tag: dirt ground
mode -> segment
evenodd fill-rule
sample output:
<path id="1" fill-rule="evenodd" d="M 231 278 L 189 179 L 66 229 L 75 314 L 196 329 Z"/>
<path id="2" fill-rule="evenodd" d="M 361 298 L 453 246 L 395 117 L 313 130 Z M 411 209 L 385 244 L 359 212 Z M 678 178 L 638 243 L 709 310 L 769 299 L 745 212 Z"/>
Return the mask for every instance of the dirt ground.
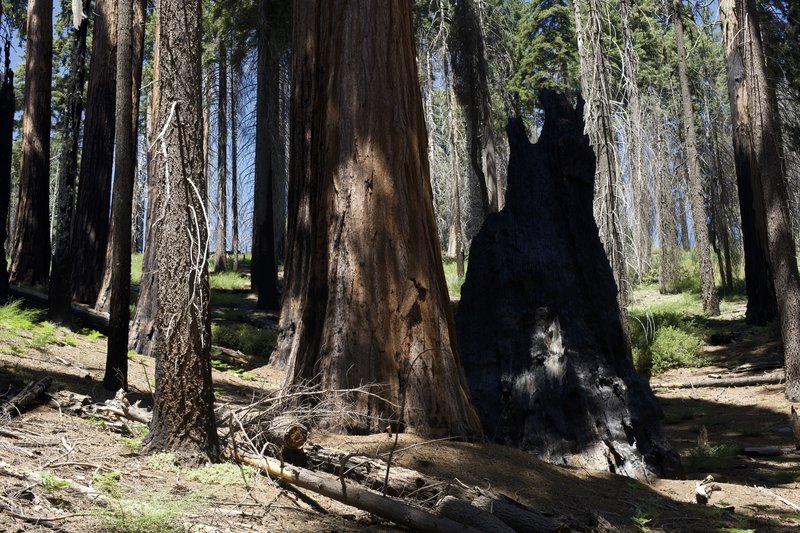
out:
<path id="1" fill-rule="evenodd" d="M 490 488 L 571 525 L 573 530 L 664 531 L 798 531 L 800 524 L 800 455 L 794 448 L 787 403 L 781 384 L 749 387 L 721 387 L 656 390 L 665 412 L 665 431 L 683 457 L 693 457 L 701 434 L 707 434 L 706 450 L 729 450 L 727 462 L 698 459 L 691 463 L 698 470 L 686 472 L 685 479 L 637 481 L 606 473 L 569 469 L 546 464 L 523 452 L 491 444 L 448 441 L 426 442 L 412 435 L 401 435 L 396 463 L 449 481 Z M 238 467 L 204 471 L 177 468 L 165 457 L 154 459 L 140 454 L 131 443 L 96 420 L 88 420 L 58 409 L 51 401 L 0 424 L 0 531 L 17 531 L 247 531 L 330 532 L 347 531 L 395 531 L 399 529 L 358 510 L 309 492 L 299 491 Z M 105 340 L 78 336 L 76 346 L 56 345 L 14 353 L 0 344 L 0 394 L 11 395 L 29 381 L 48 375 L 54 377 L 53 391 L 66 390 L 89 395 L 97 402 L 112 396 L 101 388 L 105 355 Z M 712 364 L 706 368 L 673 370 L 653 378 L 653 383 L 687 382 L 726 372 L 744 363 L 779 363 L 778 346 L 766 330 L 745 326 L 740 309 L 720 319 L 715 329 L 732 335 L 735 342 L 706 348 Z M 276 386 L 283 378 L 254 357 L 242 373 L 213 371 L 218 402 L 244 406 Z M 372 454 L 389 449 L 394 441 L 388 435 L 340 436 L 315 432 L 310 441 L 354 453 Z M 130 366 L 131 399 L 148 403 L 155 364 L 150 358 L 133 357 Z M 710 506 L 694 504 L 695 483 L 710 473 L 722 489 L 712 495 Z M 770 457 L 749 457 L 739 452 L 748 446 L 777 448 L 782 455 Z M 142 522 L 148 517 L 165 527 L 146 529 Z M 754 375 L 762 370 L 736 375 Z"/>

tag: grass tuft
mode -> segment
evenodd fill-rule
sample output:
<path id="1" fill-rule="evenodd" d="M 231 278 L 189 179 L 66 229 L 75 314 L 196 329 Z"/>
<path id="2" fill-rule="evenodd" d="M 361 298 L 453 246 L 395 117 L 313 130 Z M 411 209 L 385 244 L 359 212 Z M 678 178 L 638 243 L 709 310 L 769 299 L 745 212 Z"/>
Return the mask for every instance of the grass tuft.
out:
<path id="1" fill-rule="evenodd" d="M 690 473 L 716 473 L 734 468 L 738 461 L 737 458 L 740 448 L 732 445 L 720 445 L 718 446 L 709 446 L 697 447 L 689 450 L 682 459 L 685 472 Z"/>

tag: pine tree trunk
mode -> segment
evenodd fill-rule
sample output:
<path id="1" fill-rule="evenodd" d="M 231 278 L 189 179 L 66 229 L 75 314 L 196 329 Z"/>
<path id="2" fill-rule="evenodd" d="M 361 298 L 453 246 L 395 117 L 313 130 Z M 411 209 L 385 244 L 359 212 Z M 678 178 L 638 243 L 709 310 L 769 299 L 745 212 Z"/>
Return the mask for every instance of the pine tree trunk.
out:
<path id="1" fill-rule="evenodd" d="M 71 236 L 75 190 L 75 183 L 78 171 L 78 155 L 81 121 L 83 109 L 83 91 L 85 72 L 86 41 L 89 23 L 88 19 L 84 19 L 72 32 L 73 47 L 70 59 L 70 69 L 67 99 L 67 108 L 64 113 L 63 132 L 63 146 L 59 159 L 59 171 L 57 177 L 57 208 L 55 214 L 57 221 L 51 267 L 51 274 L 48 293 L 49 318 L 57 322 L 69 322 L 71 313 L 71 273 L 72 263 Z M 90 11 L 91 0 L 84 0 L 81 7 L 85 13 Z"/>
<path id="2" fill-rule="evenodd" d="M 215 255 L 215 272 L 221 272 L 227 270 L 226 250 L 227 228 L 227 123 L 227 49 L 223 35 L 219 36 L 218 51 L 219 60 L 218 91 L 217 177 L 217 215 Z"/>
<path id="3" fill-rule="evenodd" d="M 451 164 L 453 184 L 452 196 L 453 216 L 450 232 L 453 239 L 453 255 L 456 260 L 457 276 L 462 279 L 464 275 L 464 253 L 462 239 L 461 205 L 460 198 L 460 166 L 456 123 L 454 110 L 456 105 L 453 84 L 449 72 L 449 61 L 445 57 L 444 62 L 445 81 L 447 93 L 448 119 L 450 127 L 451 159 Z"/>
<path id="4" fill-rule="evenodd" d="M 683 33 L 681 0 L 673 0 L 673 23 L 676 39 L 682 106 L 682 118 L 687 152 L 691 205 L 696 246 L 700 265 L 700 279 L 704 311 L 711 316 L 719 315 L 719 301 L 716 291 L 710 251 L 707 220 L 697 144 L 693 109 L 689 83 L 688 71 Z"/>
<path id="5" fill-rule="evenodd" d="M 13 80 L 13 72 L 10 68 L 10 47 L 8 42 L 5 47 L 4 75 L 0 89 L 0 300 L 5 300 L 8 296 L 8 273 L 5 244 L 9 234 L 10 203 L 11 197 L 11 177 L 15 100 Z"/>
<path id="6" fill-rule="evenodd" d="M 117 16 L 116 8 L 117 0 L 97 0 L 94 9 L 97 15 L 94 24 L 92 50 L 88 80 L 86 113 L 83 138 L 89 141 L 82 144 L 81 164 L 72 240 L 73 252 L 72 258 L 73 296 L 76 301 L 90 305 L 95 305 L 99 295 L 105 271 L 110 220 L 109 211 L 111 192 L 115 126 Z"/>
<path id="7" fill-rule="evenodd" d="M 455 341 L 451 311 L 434 218 L 427 157 L 427 140 L 418 81 L 409 2 L 400 0 L 377 2 L 362 0 L 342 4 L 321 0 L 293 4 L 293 103 L 289 233 L 285 289 L 278 342 L 272 363 L 287 368 L 287 384 L 310 381 L 328 390 L 367 386 L 382 397 L 353 392 L 352 403 L 334 394 L 331 400 L 347 408 L 354 416 L 329 422 L 338 429 L 360 432 L 382 430 L 388 425 L 426 435 L 475 435 L 481 427 L 469 399 Z"/>
<path id="8" fill-rule="evenodd" d="M 208 233 L 207 191 L 203 164 L 201 54 L 201 0 L 160 0 L 158 12 L 158 67 L 155 74 L 159 87 L 156 97 L 156 130 L 159 134 L 154 147 L 153 161 L 158 191 L 156 213 L 159 228 L 156 237 L 157 288 L 158 292 L 156 385 L 153 416 L 145 448 L 148 453 L 170 449 L 185 461 L 202 462 L 219 459 L 219 447 L 213 410 L 214 396 L 211 379 L 210 352 L 209 292 L 207 263 Z"/>
<path id="9" fill-rule="evenodd" d="M 134 121 L 138 122 L 134 114 L 132 98 L 138 91 L 133 89 L 133 34 L 134 30 L 133 13 L 133 0 L 118 0 L 118 16 L 116 93 L 115 170 L 112 201 L 112 233 L 110 237 L 112 245 L 109 327 L 106 364 L 103 385 L 107 390 L 127 389 L 128 360 L 127 355 L 128 348 L 131 254 L 131 222 L 133 189 L 135 169 L 135 148 Z"/>
<path id="10" fill-rule="evenodd" d="M 792 237 L 784 173 L 782 162 L 781 142 L 774 88 L 768 84 L 758 16 L 754 0 L 722 0 L 720 4 L 729 80 L 729 92 L 734 128 L 734 146 L 737 162 L 737 173 L 741 172 L 752 185 L 756 229 L 767 244 L 770 272 L 775 292 L 781 326 L 786 376 L 786 398 L 792 401 L 800 401 L 800 276 L 798 272 L 795 244 Z"/>
<path id="11" fill-rule="evenodd" d="M 259 9 L 260 17 L 258 40 L 258 78 L 256 112 L 256 141 L 253 222 L 253 239 L 251 269 L 251 281 L 253 290 L 257 293 L 257 308 L 276 310 L 280 308 L 280 297 L 277 286 L 277 268 L 275 256 L 273 206 L 273 187 L 274 167 L 272 161 L 277 139 L 269 133 L 278 117 L 276 106 L 278 99 L 279 82 L 275 68 L 278 64 L 275 51 L 270 49 L 268 20 L 267 15 L 270 10 L 271 0 L 261 0 Z"/>
<path id="12" fill-rule="evenodd" d="M 657 209 L 660 251 L 659 256 L 659 293 L 664 294 L 671 294 L 677 292 L 677 251 L 678 247 L 675 202 L 672 186 L 673 182 L 671 173 L 668 169 L 668 164 L 667 160 L 662 160 L 656 176 L 657 198 Z M 662 127 L 657 127 L 657 153 L 664 157 L 669 153 Z M 663 116 L 665 123 L 667 118 Z"/>
<path id="13" fill-rule="evenodd" d="M 52 44 L 52 0 L 30 0 L 28 4 L 28 10 L 26 30 L 27 40 L 25 71 L 25 87 L 19 198 L 10 275 L 10 283 L 36 286 L 47 286 L 49 277 L 50 255 L 49 207 L 51 96 L 52 62 L 53 49 Z"/>
<path id="14" fill-rule="evenodd" d="M 132 113 L 131 124 L 134 143 L 132 148 L 133 152 L 134 174 L 136 171 L 135 163 L 138 145 L 135 141 L 138 137 L 139 125 L 139 102 L 144 54 L 144 39 L 146 0 L 134 0 L 133 12 L 132 48 L 133 52 L 132 61 L 131 86 Z M 115 233 L 113 209 L 109 227 L 109 236 L 106 243 L 106 253 L 102 280 L 96 301 L 94 305 L 95 309 L 102 312 L 110 313 L 112 274 L 113 274 L 112 257 L 113 240 L 111 236 Z"/>
<path id="15" fill-rule="evenodd" d="M 234 272 L 239 271 L 239 234 L 238 211 L 238 143 L 237 139 L 238 131 L 238 84 L 239 72 L 233 72 L 231 78 L 231 188 L 232 240 L 233 263 L 232 266 Z"/>

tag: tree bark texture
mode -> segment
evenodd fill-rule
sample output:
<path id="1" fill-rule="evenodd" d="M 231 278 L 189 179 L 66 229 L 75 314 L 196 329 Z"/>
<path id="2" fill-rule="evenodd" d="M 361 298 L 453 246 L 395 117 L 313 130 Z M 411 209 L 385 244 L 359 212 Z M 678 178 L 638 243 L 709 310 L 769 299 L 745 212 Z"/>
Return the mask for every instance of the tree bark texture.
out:
<path id="1" fill-rule="evenodd" d="M 133 191 L 135 168 L 135 122 L 132 98 L 139 91 L 132 88 L 134 51 L 133 35 L 134 31 L 133 4 L 136 0 L 118 0 L 117 69 L 116 100 L 117 116 L 115 131 L 116 144 L 115 157 L 115 170 L 112 201 L 111 266 L 109 324 L 106 365 L 103 386 L 108 390 L 127 389 L 128 360 L 127 355 L 128 349 L 131 254 L 131 224 Z"/>
<path id="2" fill-rule="evenodd" d="M 25 82 L 19 200 L 17 207 L 17 222 L 14 235 L 10 283 L 43 286 L 48 284 L 50 260 L 49 191 L 51 102 L 52 58 L 53 53 L 52 38 L 52 0 L 30 0 L 28 4 L 26 31 L 27 41 L 25 68 Z"/>
<path id="3" fill-rule="evenodd" d="M 480 18 L 473 0 L 455 0 L 453 4 L 453 20 L 450 35 L 450 52 L 456 92 L 465 115 L 470 173 L 480 186 L 484 214 L 499 211 L 505 205 L 505 188 L 502 178 L 498 173 L 492 124 L 492 117 L 484 33 Z"/>
<path id="4" fill-rule="evenodd" d="M 5 250 L 3 245 L 8 237 L 8 224 L 11 194 L 11 177 L 15 100 L 13 80 L 13 71 L 10 67 L 10 46 L 7 40 L 4 51 L 4 75 L 0 89 L 0 300 L 4 300 L 9 296 L 8 269 Z"/>
<path id="5" fill-rule="evenodd" d="M 719 300 L 715 286 L 713 267 L 710 250 L 708 225 L 697 144 L 693 105 L 690 90 L 682 21 L 682 0 L 673 0 L 673 21 L 678 57 L 678 65 L 681 93 L 683 127 L 689 177 L 688 181 L 692 212 L 695 240 L 699 261 L 701 287 L 704 311 L 711 316 L 719 315 Z"/>
<path id="6" fill-rule="evenodd" d="M 84 129 L 84 138 L 90 141 L 82 144 L 81 164 L 72 240 L 73 246 L 72 285 L 73 297 L 79 302 L 94 306 L 98 298 L 105 270 L 110 219 L 109 214 L 114 146 L 115 120 L 117 21 L 117 0 L 97 0 L 94 9 L 97 15 L 94 24 L 92 50 L 88 80 L 86 113 Z"/>
<path id="7" fill-rule="evenodd" d="M 131 86 L 130 93 L 132 110 L 131 123 L 133 143 L 132 150 L 133 172 L 136 173 L 136 161 L 138 145 L 136 141 L 139 131 L 139 106 L 142 72 L 144 56 L 144 41 L 146 0 L 134 0 L 133 7 L 133 14 L 132 47 L 133 52 L 130 75 L 125 77 L 130 79 Z M 97 299 L 94 305 L 95 309 L 102 312 L 110 313 L 112 276 L 113 270 L 112 264 L 113 234 L 115 234 L 115 219 L 112 208 L 111 218 L 106 246 L 106 254 L 104 264 L 104 271 Z M 133 201 L 133 195 L 129 201 Z"/>
<path id="8" fill-rule="evenodd" d="M 278 120 L 278 91 L 280 86 L 276 69 L 278 62 L 275 51 L 270 49 L 270 29 L 268 16 L 273 0 L 261 0 L 259 7 L 258 60 L 257 66 L 258 72 L 256 114 L 256 127 L 255 172 L 253 220 L 253 237 L 251 271 L 251 284 L 257 295 L 257 308 L 277 310 L 280 308 L 280 296 L 277 285 L 277 267 L 275 255 L 273 205 L 273 189 L 274 167 L 272 162 L 277 140 L 270 134 L 273 122 Z"/>
<path id="9" fill-rule="evenodd" d="M 612 271 L 600 240 L 592 212 L 595 158 L 587 137 L 583 133 L 582 110 L 573 110 L 564 96 L 545 90 L 540 95 L 546 118 L 539 141 L 531 146 L 521 120 L 513 120 L 508 127 L 511 153 L 506 209 L 487 220 L 471 245 L 470 261 L 457 318 L 459 338 L 472 396 L 489 438 L 530 451 L 544 460 L 642 477 L 649 471 L 659 475 L 672 472 L 679 460 L 660 431 L 661 408 L 645 380 L 634 371 L 621 323 Z"/>
<path id="10" fill-rule="evenodd" d="M 786 378 L 786 397 L 792 401 L 800 401 L 800 276 L 798 272 L 795 243 L 792 236 L 782 157 L 781 142 L 774 89 L 769 85 L 756 5 L 753 0 L 722 0 L 720 5 L 728 71 L 730 100 L 735 133 L 734 140 L 737 174 L 741 172 L 752 185 L 755 225 L 761 241 L 767 245 L 771 279 L 775 290 L 783 344 Z"/>
<path id="11" fill-rule="evenodd" d="M 464 278 L 464 248 L 463 241 L 460 194 L 460 166 L 455 114 L 456 100 L 453 87 L 453 83 L 449 73 L 449 61 L 445 57 L 444 62 L 445 83 L 447 92 L 448 121 L 450 130 L 451 164 L 453 185 L 452 196 L 452 206 L 453 212 L 450 233 L 453 239 L 453 256 L 456 260 L 457 277 Z"/>
<path id="12" fill-rule="evenodd" d="M 287 384 L 310 380 L 329 390 L 371 385 L 385 400 L 358 392 L 346 406 L 358 419 L 342 420 L 340 429 L 357 432 L 382 430 L 388 424 L 427 435 L 476 435 L 481 426 L 471 405 L 460 364 L 432 206 L 425 125 L 418 82 L 409 1 L 396 0 L 377 3 L 365 0 L 336 3 L 318 0 L 293 5 L 293 103 L 289 235 L 285 287 L 278 344 L 273 356 L 274 365 L 287 367 Z"/>
<path id="13" fill-rule="evenodd" d="M 238 110 L 239 72 L 232 72 L 231 81 L 231 93 L 230 97 L 231 101 L 231 211 L 232 219 L 231 223 L 232 235 L 232 247 L 233 259 L 232 268 L 234 272 L 239 271 L 239 244 L 238 195 Z"/>
<path id="14" fill-rule="evenodd" d="M 678 273 L 676 207 L 673 186 L 674 180 L 667 161 L 663 161 L 659 167 L 656 175 L 658 228 L 659 232 L 659 293 L 664 294 L 672 294 L 677 292 Z M 658 127 L 657 144 L 658 153 L 667 155 L 668 151 L 667 145 L 663 132 L 663 128 Z M 668 117 L 662 117 L 665 123 Z"/>
<path id="15" fill-rule="evenodd" d="M 134 315 L 129 333 L 129 348 L 142 355 L 153 355 L 157 337 L 156 319 L 157 301 L 156 228 L 154 222 L 156 211 L 155 207 L 158 190 L 152 149 L 148 148 L 148 167 L 146 235 L 142 261 L 142 276 Z M 157 138 L 157 101 L 159 93 L 159 84 L 153 84 L 149 102 L 147 147 L 153 147 Z M 156 24 L 153 64 L 153 72 L 159 72 L 159 49 L 160 35 Z M 160 0 L 156 0 L 156 13 L 159 12 Z"/>
<path id="16" fill-rule="evenodd" d="M 60 155 L 57 178 L 57 208 L 54 214 L 57 220 L 54 247 L 51 264 L 51 276 L 49 282 L 48 298 L 50 319 L 61 323 L 69 321 L 72 295 L 71 290 L 72 247 L 71 238 L 75 192 L 75 183 L 78 171 L 78 156 L 81 122 L 83 110 L 83 93 L 85 69 L 86 41 L 89 23 L 88 19 L 83 19 L 77 28 L 72 29 L 73 48 L 71 56 L 67 100 L 67 108 L 64 114 L 62 150 Z M 91 1 L 83 0 L 82 5 L 83 12 L 89 12 Z"/>
<path id="17" fill-rule="evenodd" d="M 228 98 L 227 91 L 227 49 L 224 36 L 219 36 L 218 49 L 219 70 L 218 77 L 217 163 L 217 204 L 215 258 L 215 272 L 221 272 L 227 270 L 226 244 L 227 238 L 227 138 L 228 134 L 227 113 Z"/>
<path id="18" fill-rule="evenodd" d="M 202 145 L 201 23 L 200 0 L 160 0 L 158 15 L 158 57 L 155 129 L 158 133 L 154 147 L 153 163 L 157 181 L 156 218 L 157 311 L 156 382 L 153 417 L 146 447 L 147 451 L 174 450 L 179 456 L 196 461 L 216 460 L 220 454 L 213 410 L 214 396 L 211 379 L 208 269 L 207 264 L 209 219 L 206 206 L 207 194 Z"/>

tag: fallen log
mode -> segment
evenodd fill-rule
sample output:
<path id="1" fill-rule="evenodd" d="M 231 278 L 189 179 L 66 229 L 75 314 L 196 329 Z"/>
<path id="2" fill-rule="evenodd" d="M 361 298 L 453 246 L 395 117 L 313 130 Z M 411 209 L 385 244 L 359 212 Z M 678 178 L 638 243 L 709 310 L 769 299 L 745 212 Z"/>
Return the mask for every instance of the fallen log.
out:
<path id="1" fill-rule="evenodd" d="M 447 496 L 439 502 L 435 510 L 439 515 L 478 529 L 482 531 L 490 531 L 496 533 L 515 533 L 515 529 L 510 527 L 497 517 L 491 514 L 491 511 L 485 511 L 474 506 L 468 502 L 451 496 Z M 524 531 L 536 531 L 531 528 Z"/>
<path id="2" fill-rule="evenodd" d="M 287 415 L 282 415 L 270 420 L 267 426 L 265 433 L 266 438 L 271 442 L 279 446 L 294 450 L 298 450 L 306 443 L 308 436 L 308 428 L 300 422 L 297 418 Z"/>
<path id="3" fill-rule="evenodd" d="M 492 514 L 516 532 L 553 532 L 570 531 L 569 527 L 551 518 L 531 510 L 506 496 L 490 493 L 478 497 L 471 502 L 473 506 Z"/>
<path id="4" fill-rule="evenodd" d="M 37 402 L 50 386 L 53 380 L 52 376 L 46 376 L 38 381 L 32 381 L 16 395 L 0 407 L 0 421 L 9 419 Z"/>
<path id="5" fill-rule="evenodd" d="M 239 461 L 292 484 L 365 511 L 416 531 L 425 532 L 479 532 L 480 530 L 459 523 L 451 519 L 434 515 L 424 510 L 382 496 L 362 487 L 346 485 L 342 480 L 325 475 L 317 474 L 305 469 L 282 463 L 276 459 L 268 457 L 256 458 L 233 451 L 235 459 Z"/>
<path id="6" fill-rule="evenodd" d="M 109 321 L 108 314 L 99 312 L 84 304 L 72 303 L 71 308 L 72 315 L 82 323 L 99 331 L 107 331 Z M 49 304 L 47 294 L 27 288 L 14 285 L 9 285 L 9 292 L 14 296 L 25 300 L 37 306 L 46 308 Z"/>
<path id="7" fill-rule="evenodd" d="M 780 384 L 785 381 L 785 375 L 782 369 L 779 371 L 761 375 L 721 379 L 703 379 L 692 382 L 668 383 L 654 383 L 650 385 L 653 390 L 662 389 L 679 389 L 690 388 L 713 387 L 726 387 L 749 386 Z"/>

